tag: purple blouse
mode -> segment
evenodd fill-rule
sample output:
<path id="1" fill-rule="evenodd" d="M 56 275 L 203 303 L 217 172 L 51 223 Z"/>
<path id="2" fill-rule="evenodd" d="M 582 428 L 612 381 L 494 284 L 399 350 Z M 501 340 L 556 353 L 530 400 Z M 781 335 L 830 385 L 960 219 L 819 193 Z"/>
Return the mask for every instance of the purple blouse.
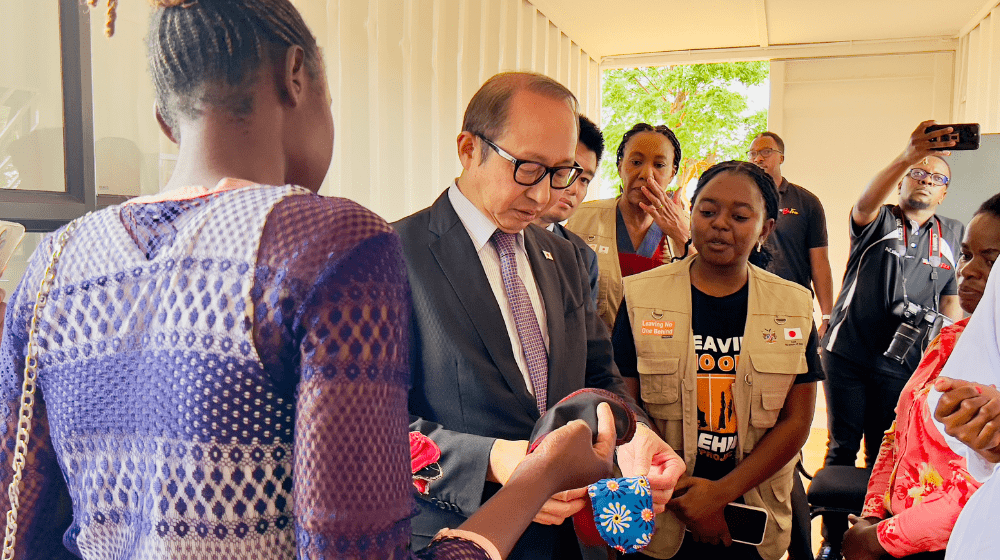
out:
<path id="1" fill-rule="evenodd" d="M 490 558 L 484 548 L 459 536 L 444 537 L 417 554 L 408 550 L 413 501 L 407 430 L 409 288 L 397 236 L 381 218 L 351 201 L 315 196 L 297 188 L 249 186 L 178 200 L 157 199 L 105 209 L 83 221 L 66 246 L 41 324 L 39 389 L 20 504 L 18 558 L 182 558 L 186 559 L 305 558 L 427 558 L 460 560 Z M 28 271 L 11 298 L 0 348 L 0 404 L 5 420 L 0 426 L 0 485 L 9 485 L 28 327 L 40 277 L 50 258 L 54 236 L 49 236 L 33 256 Z M 7 492 L 1 492 L 0 507 L 8 508 Z"/>

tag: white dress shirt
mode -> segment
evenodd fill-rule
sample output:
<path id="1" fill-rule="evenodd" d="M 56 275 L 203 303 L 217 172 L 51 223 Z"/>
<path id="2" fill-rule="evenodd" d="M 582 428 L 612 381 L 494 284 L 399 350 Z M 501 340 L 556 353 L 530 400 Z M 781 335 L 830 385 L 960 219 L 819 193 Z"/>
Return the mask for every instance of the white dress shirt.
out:
<path id="1" fill-rule="evenodd" d="M 471 238 L 502 314 L 515 359 L 524 379 L 528 391 L 534 396 L 534 391 L 522 345 L 517 330 L 502 280 L 500 257 L 490 239 L 498 227 L 461 192 L 456 183 L 453 183 L 448 192 L 449 200 Z M 524 244 L 524 236 L 523 231 L 517 234 L 515 246 L 515 257 L 518 275 L 526 289 L 540 327 L 546 350 L 549 350 L 549 334 L 547 328 L 546 315 L 540 291 L 533 275 Z"/>
<path id="2" fill-rule="evenodd" d="M 1000 476 L 996 475 L 998 465 L 990 462 L 961 442 L 945 433 L 942 424 L 935 419 L 934 423 L 950 446 L 957 454 L 966 458 L 969 472 L 983 484 L 972 496 L 960 513 L 947 546 L 946 560 L 978 558 L 996 558 L 1000 552 L 1000 534 L 996 529 L 995 515 L 1000 509 Z M 942 370 L 942 376 L 976 382 L 985 385 L 1000 385 L 1000 266 L 994 266 L 982 298 L 964 331 L 959 338 L 951 355 Z M 942 393 L 932 389 L 928 395 L 928 407 L 933 414 Z"/>

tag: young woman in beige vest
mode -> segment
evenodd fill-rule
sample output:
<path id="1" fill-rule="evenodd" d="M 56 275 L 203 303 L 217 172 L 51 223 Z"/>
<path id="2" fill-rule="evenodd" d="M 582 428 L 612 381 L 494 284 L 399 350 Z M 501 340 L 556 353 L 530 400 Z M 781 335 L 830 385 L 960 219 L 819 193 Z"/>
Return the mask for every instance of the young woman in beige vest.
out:
<path id="1" fill-rule="evenodd" d="M 695 256 L 624 279 L 624 297 L 614 328 L 615 357 L 621 372 L 667 442 L 684 457 L 688 471 L 678 484 L 666 512 L 657 518 L 657 530 L 644 555 L 655 558 L 717 558 L 778 560 L 789 546 L 791 519 L 790 495 L 795 458 L 806 440 L 813 415 L 817 381 L 823 376 L 817 353 L 811 293 L 800 286 L 762 270 L 771 256 L 762 247 L 776 220 L 778 195 L 773 180 L 755 165 L 731 160 L 712 167 L 703 174 L 693 195 L 691 230 Z M 761 545 L 734 543 L 722 512 L 731 501 L 767 509 L 768 518 Z"/>

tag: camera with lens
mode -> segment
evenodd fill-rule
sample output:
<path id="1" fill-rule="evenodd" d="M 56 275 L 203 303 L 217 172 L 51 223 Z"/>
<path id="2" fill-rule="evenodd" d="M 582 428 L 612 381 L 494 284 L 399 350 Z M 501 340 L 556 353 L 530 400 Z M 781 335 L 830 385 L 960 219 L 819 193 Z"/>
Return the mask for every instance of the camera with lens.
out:
<path id="1" fill-rule="evenodd" d="M 903 364 L 906 355 L 916 342 L 928 334 L 927 340 L 932 340 L 940 331 L 943 326 L 949 325 L 953 322 L 949 318 L 933 309 L 905 300 L 896 304 L 892 309 L 892 314 L 904 320 L 897 329 L 888 348 L 883 355 Z"/>

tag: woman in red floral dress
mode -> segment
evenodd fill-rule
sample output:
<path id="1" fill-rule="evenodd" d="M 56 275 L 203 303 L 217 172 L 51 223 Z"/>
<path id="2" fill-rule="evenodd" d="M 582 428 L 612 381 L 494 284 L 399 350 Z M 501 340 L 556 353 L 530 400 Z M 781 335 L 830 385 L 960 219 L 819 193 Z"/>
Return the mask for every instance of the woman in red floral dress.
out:
<path id="1" fill-rule="evenodd" d="M 921 559 L 944 558 L 944 550 L 960 511 L 981 484 L 969 474 L 965 460 L 950 449 L 941 434 L 933 425 L 933 414 L 927 406 L 927 396 L 968 322 L 967 318 L 943 329 L 938 337 L 928 346 L 917 369 L 903 390 L 896 408 L 897 419 L 885 435 L 870 480 L 862 516 L 844 536 L 843 553 L 846 560 L 864 560 L 889 557 Z M 991 267 L 1000 250 L 1000 193 L 986 201 L 975 214 L 966 231 L 958 264 L 959 293 L 962 309 L 972 314 L 981 299 Z"/>

